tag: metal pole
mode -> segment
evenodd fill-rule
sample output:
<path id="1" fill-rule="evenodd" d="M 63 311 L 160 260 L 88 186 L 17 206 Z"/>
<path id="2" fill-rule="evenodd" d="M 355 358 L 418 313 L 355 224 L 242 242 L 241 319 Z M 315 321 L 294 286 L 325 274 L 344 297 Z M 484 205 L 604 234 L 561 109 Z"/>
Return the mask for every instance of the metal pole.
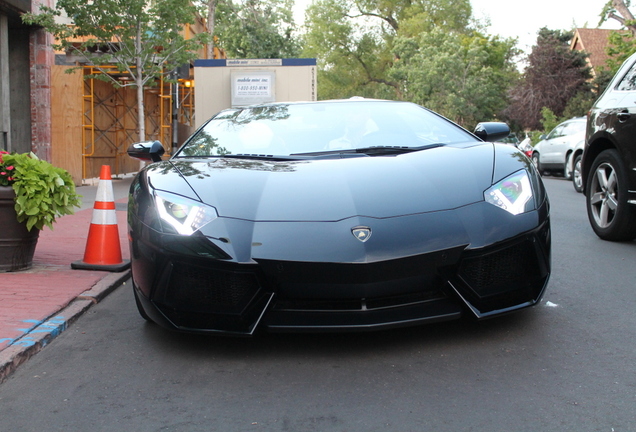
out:
<path id="1" fill-rule="evenodd" d="M 172 88 L 172 107 L 173 105 L 172 114 L 172 154 L 174 154 L 178 148 L 178 120 L 179 100 L 179 96 L 178 69 L 173 72 L 174 82 L 171 84 Z"/>
<path id="2" fill-rule="evenodd" d="M 0 145 L 3 151 L 11 151 L 11 126 L 10 93 L 9 68 L 9 55 L 8 32 L 8 19 L 6 15 L 0 13 Z"/>

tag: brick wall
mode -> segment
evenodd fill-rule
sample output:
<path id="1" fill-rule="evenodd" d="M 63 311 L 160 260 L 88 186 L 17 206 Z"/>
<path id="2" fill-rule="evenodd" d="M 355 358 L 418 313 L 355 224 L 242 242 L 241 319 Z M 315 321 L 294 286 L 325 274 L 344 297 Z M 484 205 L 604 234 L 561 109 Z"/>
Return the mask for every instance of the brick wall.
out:
<path id="1" fill-rule="evenodd" d="M 42 30 L 34 30 L 30 36 L 30 73 L 31 95 L 31 119 L 32 141 L 32 151 L 42 159 L 51 161 L 51 68 L 54 64 L 54 52 L 51 46 L 54 37 Z M 38 10 L 40 4 L 53 5 L 53 0 L 45 0 L 40 2 L 33 1 L 32 11 Z"/>

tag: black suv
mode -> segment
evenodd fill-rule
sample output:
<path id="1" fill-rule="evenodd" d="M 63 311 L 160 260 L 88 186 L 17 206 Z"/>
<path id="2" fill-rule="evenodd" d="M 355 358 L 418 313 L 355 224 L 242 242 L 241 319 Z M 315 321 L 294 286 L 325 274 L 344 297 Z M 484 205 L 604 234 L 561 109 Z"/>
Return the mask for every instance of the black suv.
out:
<path id="1" fill-rule="evenodd" d="M 587 212 L 592 228 L 600 238 L 613 241 L 630 240 L 636 238 L 636 53 L 623 64 L 606 89 L 588 113 L 585 148 L 583 158 L 582 173 L 585 189 Z"/>

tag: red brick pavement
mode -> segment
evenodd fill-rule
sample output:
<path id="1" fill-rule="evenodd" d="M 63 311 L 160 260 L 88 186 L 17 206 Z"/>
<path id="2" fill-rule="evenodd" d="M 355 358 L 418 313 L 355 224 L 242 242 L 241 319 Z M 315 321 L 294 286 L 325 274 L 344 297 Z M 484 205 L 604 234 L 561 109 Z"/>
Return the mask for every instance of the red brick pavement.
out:
<path id="1" fill-rule="evenodd" d="M 92 270 L 73 270 L 70 266 L 71 262 L 83 259 L 87 236 L 92 216 L 92 209 L 86 209 L 58 219 L 53 230 L 46 228 L 41 231 L 34 257 L 33 267 L 28 270 L 0 274 L 0 352 L 11 345 L 19 344 L 27 347 L 31 342 L 29 332 L 37 326 L 50 321 L 54 324 L 65 321 L 68 317 L 55 315 L 81 294 L 88 290 L 109 274 L 108 272 Z M 119 235 L 123 259 L 129 259 L 126 229 L 126 211 L 117 211 Z M 125 198 L 116 201 L 119 209 L 126 202 Z"/>

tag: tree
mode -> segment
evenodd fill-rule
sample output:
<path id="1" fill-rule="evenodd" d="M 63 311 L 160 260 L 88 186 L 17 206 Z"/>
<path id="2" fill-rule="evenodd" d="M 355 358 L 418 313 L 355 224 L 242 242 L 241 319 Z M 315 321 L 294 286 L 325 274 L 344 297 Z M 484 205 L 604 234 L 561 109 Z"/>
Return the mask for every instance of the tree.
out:
<path id="1" fill-rule="evenodd" d="M 356 95 L 361 96 L 394 98 L 399 87 L 398 83 L 389 82 L 386 78 L 386 72 L 393 60 L 391 53 L 387 49 L 382 35 L 383 29 L 381 23 L 386 21 L 375 19 L 377 26 L 367 25 L 358 12 L 352 11 L 353 4 L 344 0 L 321 0 L 308 7 L 306 14 L 306 32 L 304 36 L 304 56 L 317 58 L 319 66 L 318 78 L 320 82 L 318 90 L 320 99 L 347 97 Z"/>
<path id="2" fill-rule="evenodd" d="M 618 21 L 626 30 L 612 32 L 609 37 L 609 44 L 606 51 L 610 57 L 607 62 L 607 72 L 604 77 L 606 82 L 616 72 L 625 59 L 636 51 L 636 21 L 630 10 L 628 9 L 629 1 L 619 0 L 610 0 L 605 5 L 602 11 L 600 24 L 610 19 Z"/>
<path id="3" fill-rule="evenodd" d="M 154 85 L 156 80 L 171 73 L 176 67 L 189 62 L 197 56 L 197 50 L 210 39 L 206 33 L 198 34 L 186 40 L 182 34 L 183 26 L 194 22 L 196 11 L 188 0 L 94 0 L 87 2 L 83 0 L 57 0 L 55 8 L 41 7 L 41 12 L 22 15 L 25 23 L 39 25 L 55 36 L 57 42 L 53 47 L 79 56 L 87 64 L 96 67 L 101 73 L 90 77 L 112 82 L 115 87 L 136 86 L 137 93 L 139 140 L 145 140 L 144 86 Z M 127 73 L 132 79 L 130 85 L 118 80 L 102 65 L 114 65 L 119 73 Z M 59 22 L 58 17 L 69 17 L 71 25 Z"/>
<path id="4" fill-rule="evenodd" d="M 218 4 L 218 0 L 207 0 L 206 6 L 207 14 L 207 28 L 210 39 L 209 43 L 207 45 L 206 57 L 209 59 L 214 59 L 214 50 L 215 40 L 214 42 L 216 19 L 216 11 Z"/>
<path id="5" fill-rule="evenodd" d="M 630 6 L 630 1 L 625 2 L 624 0 L 609 0 L 604 7 L 601 14 L 601 23 L 602 23 L 609 19 L 613 19 L 617 21 L 631 32 L 632 37 L 636 37 L 636 20 L 628 7 Z"/>
<path id="6" fill-rule="evenodd" d="M 230 0 L 217 3 L 217 19 L 214 25 L 219 39 L 219 45 L 223 47 L 228 56 L 235 58 L 276 58 L 297 57 L 300 52 L 300 44 L 293 34 L 296 29 L 291 11 L 294 0 L 246 0 L 235 3 Z"/>
<path id="7" fill-rule="evenodd" d="M 412 0 L 354 0 L 348 3 L 349 12 L 346 16 L 351 19 L 359 18 L 378 19 L 382 21 L 384 25 L 383 32 L 387 35 L 392 35 L 400 33 L 405 36 L 412 36 L 439 26 L 451 30 L 463 30 L 469 25 L 472 9 L 469 2 L 440 0 L 432 1 Z"/>
<path id="8" fill-rule="evenodd" d="M 211 42 L 207 46 L 207 58 L 214 58 L 215 45 L 224 50 L 227 55 L 234 58 L 276 58 L 297 57 L 300 52 L 300 44 L 295 34 L 297 29 L 291 11 L 294 0 L 238 0 L 234 2 L 230 0 L 193 0 L 196 7 L 200 10 L 201 14 L 207 16 L 207 31 L 210 36 Z"/>
<path id="9" fill-rule="evenodd" d="M 476 32 L 469 34 L 460 34 L 436 29 L 415 38 L 401 38 L 396 42 L 395 53 L 398 58 L 391 71 L 391 75 L 402 83 L 404 98 L 425 106 L 468 128 L 473 128 L 479 121 L 496 118 L 507 105 L 507 94 L 509 85 L 515 78 L 518 73 L 513 62 L 515 40 L 510 39 L 488 38 Z"/>
<path id="10" fill-rule="evenodd" d="M 391 79 L 389 72 L 397 58 L 394 43 L 397 38 L 416 37 L 435 28 L 441 28 L 447 31 L 465 31 L 471 17 L 471 9 L 469 0 L 439 0 L 433 1 L 415 0 L 317 0 L 306 11 L 306 29 L 303 55 L 319 59 L 319 98 L 343 97 L 355 95 L 389 98 L 401 98 L 402 83 Z"/>
<path id="11" fill-rule="evenodd" d="M 357 96 L 410 100 L 427 106 L 463 125 L 472 126 L 478 121 L 493 119 L 505 106 L 508 87 L 518 74 L 512 60 L 516 54 L 515 41 L 483 36 L 471 21 L 470 1 L 434 0 L 317 0 L 306 11 L 305 55 L 318 58 L 319 99 Z"/>
<path id="12" fill-rule="evenodd" d="M 579 93 L 591 98 L 591 91 L 589 81 L 591 74 L 586 62 L 586 53 L 570 50 L 569 43 L 573 33 L 543 28 L 539 31 L 537 42 L 528 58 L 528 65 L 519 84 L 511 90 L 511 104 L 505 112 L 507 118 L 517 123 L 524 129 L 540 129 L 541 110 L 545 107 L 549 108 L 558 117 L 562 116 L 569 101 Z"/>

